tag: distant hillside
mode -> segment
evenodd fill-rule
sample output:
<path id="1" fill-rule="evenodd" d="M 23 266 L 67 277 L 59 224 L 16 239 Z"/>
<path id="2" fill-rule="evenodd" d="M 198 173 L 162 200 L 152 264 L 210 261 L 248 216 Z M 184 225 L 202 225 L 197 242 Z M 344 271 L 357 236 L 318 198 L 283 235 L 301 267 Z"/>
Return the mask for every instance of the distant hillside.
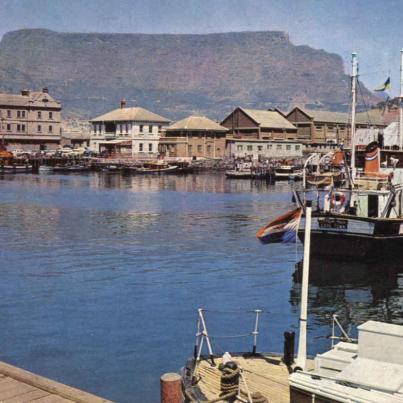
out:
<path id="1" fill-rule="evenodd" d="M 289 40 L 288 35 L 282 32 L 248 32 L 200 35 L 142 34 L 99 34 L 61 33 L 39 29 L 33 30 L 29 29 L 6 33 L 0 44 L 0 90 L 16 92 L 23 88 L 35 89 L 46 86 L 54 96 L 63 103 L 64 113 L 91 117 L 117 107 L 121 98 L 126 98 L 129 106 L 140 105 L 172 119 L 180 118 L 191 113 L 201 113 L 213 118 L 221 119 L 236 106 L 255 108 L 278 107 L 285 110 L 296 104 L 335 110 L 345 110 L 349 103 L 349 78 L 344 72 L 342 59 L 338 55 L 304 46 L 295 46 Z M 364 88 L 367 103 L 372 104 L 380 101 Z"/>

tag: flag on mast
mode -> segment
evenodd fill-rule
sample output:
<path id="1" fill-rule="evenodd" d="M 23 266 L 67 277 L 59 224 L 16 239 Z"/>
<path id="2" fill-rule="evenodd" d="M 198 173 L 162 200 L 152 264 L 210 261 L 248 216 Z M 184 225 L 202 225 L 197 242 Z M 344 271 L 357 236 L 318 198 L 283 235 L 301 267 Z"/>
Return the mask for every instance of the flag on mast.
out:
<path id="1" fill-rule="evenodd" d="M 295 243 L 297 238 L 296 236 L 301 218 L 302 214 L 302 208 L 298 208 L 279 217 L 262 228 L 257 232 L 256 236 L 261 242 L 266 244 L 271 243 Z"/>
<path id="2" fill-rule="evenodd" d="M 390 77 L 388 77 L 382 86 L 376 89 L 374 89 L 374 91 L 379 92 L 385 92 L 387 90 L 391 89 L 391 84 Z"/>

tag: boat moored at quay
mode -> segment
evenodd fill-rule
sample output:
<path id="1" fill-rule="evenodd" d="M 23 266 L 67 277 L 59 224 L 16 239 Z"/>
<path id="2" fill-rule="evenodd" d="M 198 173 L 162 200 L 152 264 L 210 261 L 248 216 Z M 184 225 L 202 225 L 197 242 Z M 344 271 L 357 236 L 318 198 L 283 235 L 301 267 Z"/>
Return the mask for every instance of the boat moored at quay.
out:
<path id="1" fill-rule="evenodd" d="M 252 331 L 246 334 L 226 337 L 251 337 L 253 341 L 251 350 L 243 353 L 225 353 L 221 355 L 213 354 L 215 336 L 209 333 L 206 318 L 209 310 L 199 309 L 194 354 L 181 371 L 182 388 L 185 402 L 211 403 L 216 402 L 279 403 L 296 403 L 319 402 L 327 403 L 344 402 L 376 403 L 403 402 L 403 326 L 371 320 L 362 322 L 358 327 L 358 338 L 354 338 L 345 330 L 337 313 L 332 316 L 331 348 L 311 359 L 307 354 L 308 285 L 309 281 L 312 207 L 309 201 L 305 206 L 307 238 L 304 247 L 304 256 L 301 292 L 298 349 L 294 356 L 294 332 L 284 332 L 284 354 L 257 353 L 257 341 L 262 310 L 255 310 L 255 325 Z M 281 238 L 278 234 L 294 230 L 294 226 L 288 226 L 283 224 L 300 218 L 296 212 L 290 217 L 284 217 L 269 228 L 278 235 L 271 237 L 271 242 L 278 242 Z M 163 403 L 169 402 L 169 387 L 161 377 L 161 394 Z M 206 355 L 202 354 L 204 345 L 207 349 Z"/>

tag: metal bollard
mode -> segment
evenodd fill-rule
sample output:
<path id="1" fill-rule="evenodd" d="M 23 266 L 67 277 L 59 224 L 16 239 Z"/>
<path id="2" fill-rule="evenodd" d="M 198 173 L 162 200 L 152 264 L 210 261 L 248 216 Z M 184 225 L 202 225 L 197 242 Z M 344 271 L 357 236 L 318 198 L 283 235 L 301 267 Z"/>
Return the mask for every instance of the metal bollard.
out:
<path id="1" fill-rule="evenodd" d="M 284 332 L 284 354 L 283 359 L 284 363 L 288 366 L 292 365 L 294 361 L 294 350 L 295 336 L 295 332 Z"/>
<path id="2" fill-rule="evenodd" d="M 160 381 L 160 389 L 161 403 L 182 403 L 183 399 L 182 393 L 182 389 L 181 376 L 176 373 L 166 373 L 161 376 Z"/>

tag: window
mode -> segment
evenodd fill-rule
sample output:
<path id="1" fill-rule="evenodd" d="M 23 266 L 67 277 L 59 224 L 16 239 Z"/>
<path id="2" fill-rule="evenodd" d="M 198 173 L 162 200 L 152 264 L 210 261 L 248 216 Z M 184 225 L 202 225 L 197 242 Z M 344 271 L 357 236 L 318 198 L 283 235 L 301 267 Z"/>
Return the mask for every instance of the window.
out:
<path id="1" fill-rule="evenodd" d="M 188 153 L 191 154 L 192 152 L 192 145 L 188 145 Z"/>
<path id="2" fill-rule="evenodd" d="M 38 111 L 37 114 L 37 118 L 40 119 L 42 118 L 42 114 L 41 111 Z"/>
<path id="3" fill-rule="evenodd" d="M 248 145 L 247 148 L 248 151 L 253 151 L 253 146 L 252 145 Z"/>
<path id="4" fill-rule="evenodd" d="M 10 118 L 11 118 L 11 110 L 7 110 L 7 117 Z"/>
<path id="5" fill-rule="evenodd" d="M 53 112 L 49 112 L 49 119 L 52 120 L 53 118 Z"/>
<path id="6" fill-rule="evenodd" d="M 21 116 L 21 111 L 18 110 L 17 113 L 17 118 L 20 118 Z"/>
<path id="7" fill-rule="evenodd" d="M 139 152 L 143 152 L 143 143 L 139 143 Z"/>
<path id="8" fill-rule="evenodd" d="M 19 124 L 17 124 L 17 132 L 20 132 L 21 130 L 21 125 Z"/>
<path id="9" fill-rule="evenodd" d="M 129 126 L 127 123 L 125 126 L 126 131 L 125 129 L 126 133 L 130 132 L 129 131 Z"/>
<path id="10" fill-rule="evenodd" d="M 267 144 L 267 149 L 272 149 L 272 144 Z"/>
<path id="11" fill-rule="evenodd" d="M 7 124 L 7 131 L 11 131 L 11 124 Z"/>
<path id="12" fill-rule="evenodd" d="M 152 133 L 152 128 L 153 128 L 150 124 L 149 129 L 149 133 Z"/>
<path id="13" fill-rule="evenodd" d="M 291 145 L 286 145 L 286 150 L 291 150 Z"/>
<path id="14" fill-rule="evenodd" d="M 211 153 L 212 149 L 212 147 L 213 146 L 209 145 L 207 147 L 207 152 L 210 153 Z"/>
<path id="15" fill-rule="evenodd" d="M 148 151 L 151 152 L 153 151 L 153 145 L 154 144 L 150 143 L 148 145 Z"/>
<path id="16" fill-rule="evenodd" d="M 41 125 L 38 125 L 37 127 L 37 131 L 40 132 L 42 131 Z"/>
<path id="17" fill-rule="evenodd" d="M 295 145 L 295 150 L 298 151 L 300 150 L 300 145 Z"/>
<path id="18" fill-rule="evenodd" d="M 49 125 L 49 133 L 52 133 L 53 132 L 53 128 L 52 125 Z"/>
<path id="19" fill-rule="evenodd" d="M 25 111 L 21 111 L 21 117 L 24 118 L 25 118 Z"/>
<path id="20" fill-rule="evenodd" d="M 263 150 L 263 146 L 261 145 L 260 145 L 256 148 L 258 148 L 258 151 L 262 151 Z"/>
<path id="21" fill-rule="evenodd" d="M 93 127 L 94 131 L 93 129 L 95 135 L 96 133 L 97 135 L 97 125 L 94 125 Z"/>
<path id="22" fill-rule="evenodd" d="M 243 145 L 237 145 L 237 150 L 239 151 L 243 151 Z"/>
<path id="23" fill-rule="evenodd" d="M 21 125 L 21 128 L 22 132 L 25 132 L 25 124 Z"/>
<path id="24" fill-rule="evenodd" d="M 139 130 L 142 134 L 143 130 L 143 125 L 140 125 L 139 128 Z"/>
<path id="25" fill-rule="evenodd" d="M 121 123 L 119 126 L 120 135 L 121 134 L 123 130 L 123 126 Z"/>
<path id="26" fill-rule="evenodd" d="M 281 150 L 282 149 L 282 145 L 281 144 L 277 144 L 277 148 L 276 146 L 277 150 Z"/>
<path id="27" fill-rule="evenodd" d="M 202 145 L 198 145 L 197 148 L 198 153 L 201 153 L 202 151 Z"/>

